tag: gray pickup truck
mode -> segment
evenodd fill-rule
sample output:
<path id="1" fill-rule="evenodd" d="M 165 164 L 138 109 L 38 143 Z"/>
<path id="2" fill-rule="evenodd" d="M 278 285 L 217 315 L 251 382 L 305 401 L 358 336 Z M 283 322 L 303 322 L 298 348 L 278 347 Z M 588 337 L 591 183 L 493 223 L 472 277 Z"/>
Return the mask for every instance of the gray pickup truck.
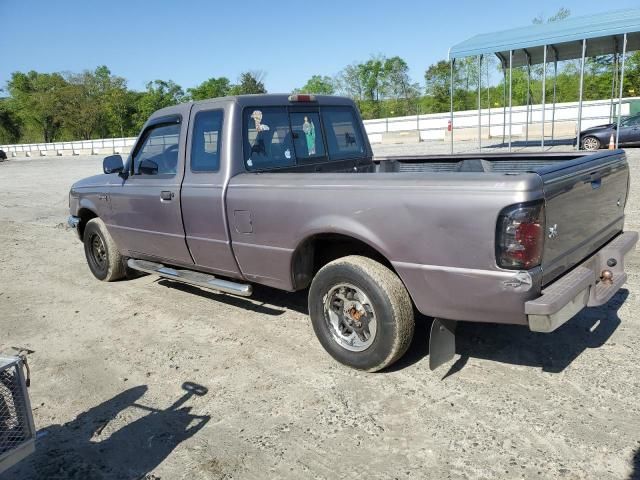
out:
<path id="1" fill-rule="evenodd" d="M 97 279 L 111 281 L 124 277 L 128 271 L 139 271 L 234 295 L 251 296 L 253 283 L 293 292 L 308 288 L 308 307 L 314 330 L 323 347 L 338 361 L 360 370 L 377 371 L 399 359 L 406 352 L 414 333 L 414 309 L 435 319 L 431 331 L 430 363 L 433 369 L 454 356 L 456 320 L 519 324 L 538 332 L 552 332 L 585 307 L 605 304 L 625 282 L 625 257 L 638 241 L 637 232 L 623 232 L 624 211 L 629 185 L 628 165 L 623 150 L 588 153 L 489 154 L 374 158 L 358 112 L 351 100 L 337 97 L 305 95 L 260 95 L 212 99 L 163 109 L 150 116 L 126 162 L 118 154 L 103 159 L 104 173 L 74 183 L 69 194 L 70 224 L 82 239 L 89 268 Z"/>

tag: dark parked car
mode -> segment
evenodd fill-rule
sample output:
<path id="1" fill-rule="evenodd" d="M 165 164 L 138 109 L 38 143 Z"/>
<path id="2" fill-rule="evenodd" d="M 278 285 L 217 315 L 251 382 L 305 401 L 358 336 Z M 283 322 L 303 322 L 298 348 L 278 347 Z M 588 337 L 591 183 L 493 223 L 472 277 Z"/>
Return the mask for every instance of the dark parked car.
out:
<path id="1" fill-rule="evenodd" d="M 616 137 L 617 123 L 611 123 L 603 125 L 592 127 L 581 132 L 580 136 L 581 142 L 581 149 L 588 150 L 596 150 L 608 147 L 612 133 Z M 629 146 L 640 145 L 640 114 L 636 114 L 622 119 L 620 125 L 619 140 L 619 146 Z"/>
<path id="2" fill-rule="evenodd" d="M 2 150 L 0 148 L 0 161 L 3 161 L 7 159 L 7 157 L 6 153 Z"/>

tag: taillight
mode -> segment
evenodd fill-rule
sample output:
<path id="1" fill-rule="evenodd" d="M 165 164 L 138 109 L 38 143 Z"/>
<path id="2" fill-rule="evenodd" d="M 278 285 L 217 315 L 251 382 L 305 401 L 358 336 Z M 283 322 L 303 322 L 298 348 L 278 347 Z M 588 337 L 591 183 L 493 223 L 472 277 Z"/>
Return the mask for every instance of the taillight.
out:
<path id="1" fill-rule="evenodd" d="M 509 269 L 529 269 L 537 266 L 541 263 L 544 243 L 544 204 L 540 202 L 530 204 L 518 204 L 510 206 L 502 210 L 498 218 L 496 233 L 496 260 L 499 267 Z"/>

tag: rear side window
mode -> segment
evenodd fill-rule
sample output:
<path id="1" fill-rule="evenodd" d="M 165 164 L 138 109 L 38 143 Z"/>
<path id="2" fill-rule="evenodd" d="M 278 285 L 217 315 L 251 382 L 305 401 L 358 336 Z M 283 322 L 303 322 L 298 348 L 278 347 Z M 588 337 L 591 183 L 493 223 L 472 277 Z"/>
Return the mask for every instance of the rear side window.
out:
<path id="1" fill-rule="evenodd" d="M 220 156 L 223 116 L 223 110 L 199 111 L 195 117 L 193 131 L 190 165 L 193 172 L 215 172 L 219 170 L 220 164 Z"/>
<path id="2" fill-rule="evenodd" d="M 286 107 L 265 107 L 258 109 L 245 109 L 243 119 L 245 164 L 248 171 L 274 169 L 292 166 L 296 164 L 296 159 L 288 113 Z"/>
<path id="3" fill-rule="evenodd" d="M 327 107 L 322 109 L 322 114 L 326 131 L 327 143 L 328 152 L 331 160 L 337 160 L 360 156 L 364 154 L 364 144 L 358 122 L 354 112 L 350 107 Z"/>

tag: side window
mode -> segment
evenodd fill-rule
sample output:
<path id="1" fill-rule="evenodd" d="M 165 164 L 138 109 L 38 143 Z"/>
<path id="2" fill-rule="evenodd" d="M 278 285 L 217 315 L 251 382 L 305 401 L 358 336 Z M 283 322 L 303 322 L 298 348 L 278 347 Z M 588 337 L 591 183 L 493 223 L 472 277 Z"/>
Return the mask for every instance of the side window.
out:
<path id="1" fill-rule="evenodd" d="M 636 115 L 634 116 L 628 117 L 621 122 L 622 125 L 625 126 L 629 127 L 638 126 L 640 125 L 640 115 Z"/>
<path id="2" fill-rule="evenodd" d="M 258 109 L 250 108 L 244 109 L 243 130 L 245 161 L 246 168 L 250 171 L 282 168 L 295 165 L 296 161 L 292 137 L 289 124 L 289 116 L 285 107 L 265 107 Z"/>
<path id="3" fill-rule="evenodd" d="M 320 159 L 326 155 L 322 132 L 322 127 L 318 113 L 295 112 L 290 114 L 292 133 L 296 155 L 299 161 L 309 160 L 311 161 Z"/>
<path id="4" fill-rule="evenodd" d="M 222 132 L 223 114 L 223 110 L 199 111 L 195 117 L 193 130 L 190 165 L 193 172 L 215 172 L 219 170 L 220 162 L 220 149 Z"/>
<path id="5" fill-rule="evenodd" d="M 160 124 L 147 130 L 144 137 L 143 143 L 136 153 L 133 160 L 134 168 L 134 175 L 175 175 L 177 170 L 179 143 L 179 136 L 181 124 L 177 123 L 170 124 Z"/>
<path id="6" fill-rule="evenodd" d="M 326 133 L 329 155 L 332 160 L 344 159 L 363 155 L 365 153 L 364 144 L 361 131 L 353 110 L 348 107 L 327 107 L 322 110 L 322 115 Z"/>

